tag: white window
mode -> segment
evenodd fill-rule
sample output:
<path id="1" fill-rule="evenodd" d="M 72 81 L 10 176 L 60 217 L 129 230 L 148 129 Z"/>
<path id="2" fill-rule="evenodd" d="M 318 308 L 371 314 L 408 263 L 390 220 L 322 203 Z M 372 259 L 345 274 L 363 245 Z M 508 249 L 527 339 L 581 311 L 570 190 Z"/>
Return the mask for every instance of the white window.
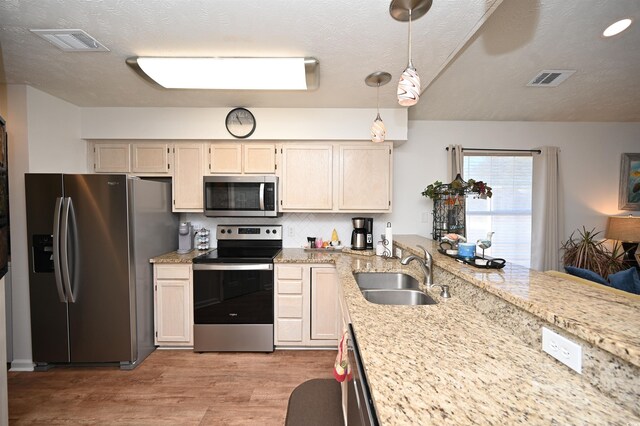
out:
<path id="1" fill-rule="evenodd" d="M 494 232 L 491 247 L 484 252 L 488 256 L 500 258 L 530 268 L 531 244 L 532 168 L 532 157 L 528 155 L 487 155 L 486 153 L 472 154 L 464 152 L 464 179 L 482 180 L 492 188 L 493 197 L 485 199 L 474 199 L 472 195 L 467 196 L 466 213 L 466 233 L 469 242 L 475 242 L 479 239 L 485 239 L 488 232 Z M 477 247 L 477 255 L 482 255 L 482 250 Z"/>

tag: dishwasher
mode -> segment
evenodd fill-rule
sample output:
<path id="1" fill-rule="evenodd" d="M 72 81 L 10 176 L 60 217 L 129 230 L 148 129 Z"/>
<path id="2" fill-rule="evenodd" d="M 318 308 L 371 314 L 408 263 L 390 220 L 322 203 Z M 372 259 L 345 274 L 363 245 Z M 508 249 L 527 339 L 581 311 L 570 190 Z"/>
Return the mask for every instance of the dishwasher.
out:
<path id="1" fill-rule="evenodd" d="M 377 426 L 379 423 L 376 416 L 375 410 L 361 359 L 359 350 L 353 327 L 349 323 L 348 330 L 349 336 L 347 348 L 349 363 L 351 367 L 352 377 L 349 381 L 348 385 L 347 408 L 347 422 L 349 426 Z"/>

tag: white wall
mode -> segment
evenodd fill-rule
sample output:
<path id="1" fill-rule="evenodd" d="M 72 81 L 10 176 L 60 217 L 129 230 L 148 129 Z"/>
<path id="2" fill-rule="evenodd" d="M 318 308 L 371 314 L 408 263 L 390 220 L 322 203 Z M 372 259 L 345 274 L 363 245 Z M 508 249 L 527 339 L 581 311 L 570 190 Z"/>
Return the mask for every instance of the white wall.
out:
<path id="1" fill-rule="evenodd" d="M 8 139 L 10 209 L 12 280 L 12 295 L 13 353 L 12 370 L 27 370 L 31 368 L 30 311 L 29 306 L 28 268 L 24 184 L 24 173 L 29 170 L 27 93 L 29 87 L 22 85 L 8 85 L 7 90 L 8 96 L 7 125 Z"/>
<path id="2" fill-rule="evenodd" d="M 80 138 L 80 129 L 81 121 L 80 108 L 76 106 L 28 86 L 27 91 L 28 98 L 27 104 L 29 120 L 28 127 L 29 171 L 41 173 L 83 173 L 87 172 L 86 161 L 86 142 Z"/>
<path id="3" fill-rule="evenodd" d="M 231 137 L 227 131 L 224 122 L 230 108 L 83 108 L 81 137 L 85 139 L 167 139 L 238 140 Z M 371 109 L 269 108 L 250 108 L 256 119 L 256 130 L 248 140 L 370 140 L 370 126 L 376 116 L 376 109 Z M 387 131 L 387 140 L 402 141 L 407 139 L 407 109 L 380 109 Z"/>
<path id="4" fill-rule="evenodd" d="M 8 85 L 8 105 L 7 120 L 9 163 L 9 180 L 11 231 L 13 353 L 12 370 L 28 370 L 32 368 L 28 274 L 28 254 L 24 181 L 24 174 L 28 172 L 86 172 L 86 144 L 79 139 L 80 125 L 80 109 L 68 103 L 26 85 Z"/>
<path id="5" fill-rule="evenodd" d="M 561 149 L 560 160 L 561 176 L 565 197 L 565 237 L 582 226 L 604 231 L 607 215 L 628 214 L 617 209 L 621 153 L 640 152 L 640 123 L 568 123 L 536 122 L 471 122 L 449 121 L 409 121 L 409 140 L 394 150 L 394 211 L 390 218 L 395 225 L 394 232 L 429 235 L 432 228 L 432 202 L 419 194 L 426 186 L 436 180 L 446 180 L 446 146 L 459 143 L 464 147 L 479 148 L 530 149 L 544 145 L 557 146 Z"/>

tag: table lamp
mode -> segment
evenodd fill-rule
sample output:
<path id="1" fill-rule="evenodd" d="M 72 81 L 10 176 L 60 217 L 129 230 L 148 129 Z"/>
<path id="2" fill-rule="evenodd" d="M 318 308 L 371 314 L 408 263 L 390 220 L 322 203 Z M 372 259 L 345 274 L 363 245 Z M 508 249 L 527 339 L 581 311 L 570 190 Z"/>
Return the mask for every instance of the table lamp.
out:
<path id="1" fill-rule="evenodd" d="M 624 252 L 624 261 L 636 265 L 640 264 L 640 250 L 637 248 L 640 241 L 640 216 L 629 216 L 609 216 L 604 238 L 621 241 Z"/>

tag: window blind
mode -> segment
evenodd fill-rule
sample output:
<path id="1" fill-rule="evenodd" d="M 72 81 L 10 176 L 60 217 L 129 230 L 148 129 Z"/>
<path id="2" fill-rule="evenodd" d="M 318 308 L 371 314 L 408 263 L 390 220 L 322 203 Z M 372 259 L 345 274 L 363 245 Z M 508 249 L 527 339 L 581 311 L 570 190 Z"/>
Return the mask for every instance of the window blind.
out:
<path id="1" fill-rule="evenodd" d="M 464 154 L 464 172 L 465 180 L 472 179 L 485 181 L 492 189 L 493 197 L 485 199 L 476 199 L 471 195 L 467 197 L 466 212 L 466 222 L 467 238 L 469 242 L 475 242 L 479 239 L 485 239 L 488 232 L 493 231 L 492 246 L 484 252 L 489 256 L 503 258 L 509 261 L 526 267 L 530 267 L 531 235 L 532 166 L 532 157 L 519 155 L 470 155 Z"/>

